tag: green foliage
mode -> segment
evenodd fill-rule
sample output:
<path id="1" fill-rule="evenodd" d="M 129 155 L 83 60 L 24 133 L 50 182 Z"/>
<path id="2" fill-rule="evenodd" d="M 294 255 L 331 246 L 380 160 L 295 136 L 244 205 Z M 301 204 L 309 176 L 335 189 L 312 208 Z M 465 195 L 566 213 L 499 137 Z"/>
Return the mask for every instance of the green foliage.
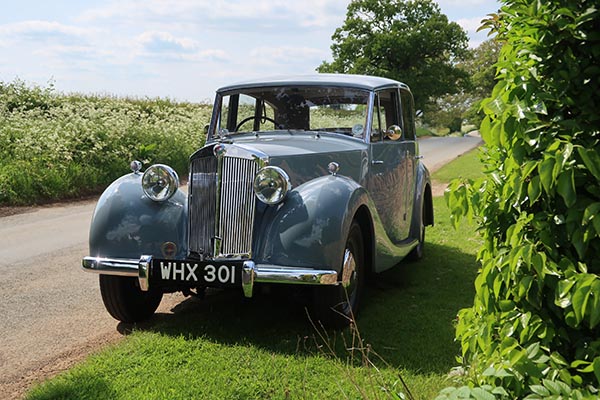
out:
<path id="1" fill-rule="evenodd" d="M 52 85 L 46 88 L 30 87 L 20 81 L 9 83 L 0 83 L 0 204 L 18 205 L 71 197 L 96 192 L 119 176 L 129 171 L 129 161 L 139 159 L 147 165 L 156 162 L 171 164 L 182 177 L 187 174 L 189 154 L 203 141 L 202 127 L 210 120 L 211 106 L 203 104 L 175 103 L 165 99 L 142 100 L 76 95 L 61 95 L 55 92 Z"/>
<path id="2" fill-rule="evenodd" d="M 454 220 L 474 215 L 478 218 L 484 243 L 478 255 L 482 267 L 475 282 L 476 294 L 473 307 L 460 311 L 457 332 L 470 385 L 441 392 L 440 398 L 596 398 L 600 387 L 600 141 L 600 66 L 600 13 L 596 0 L 552 0 L 548 1 L 504 0 L 501 10 L 487 21 L 486 26 L 494 28 L 504 43 L 498 63 L 499 81 L 490 97 L 481 104 L 486 115 L 480 130 L 488 148 L 483 157 L 487 175 L 485 179 L 453 182 L 446 198 Z"/>
<path id="3" fill-rule="evenodd" d="M 332 35 L 332 47 L 333 59 L 331 63 L 323 62 L 318 69 L 321 72 L 334 72 L 366 74 L 386 77 L 404 82 L 414 89 L 414 97 L 416 108 L 422 110 L 430 99 L 444 94 L 457 92 L 464 84 L 467 77 L 466 73 L 455 66 L 455 61 L 467 55 L 467 35 L 457 23 L 449 22 L 436 3 L 431 0 L 352 0 L 348 6 L 345 23 Z"/>

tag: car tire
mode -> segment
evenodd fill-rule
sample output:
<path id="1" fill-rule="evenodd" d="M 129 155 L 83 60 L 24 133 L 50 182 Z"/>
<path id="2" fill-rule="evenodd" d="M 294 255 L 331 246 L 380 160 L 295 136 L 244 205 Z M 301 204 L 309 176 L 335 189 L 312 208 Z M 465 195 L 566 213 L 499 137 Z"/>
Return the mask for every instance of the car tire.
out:
<path id="1" fill-rule="evenodd" d="M 162 299 L 162 292 L 150 290 L 145 292 L 140 289 L 137 278 L 106 275 L 100 275 L 100 289 L 103 301 L 106 308 L 110 315 L 117 320 L 128 323 L 139 322 L 149 319 L 154 313 L 158 307 Z"/>
<path id="2" fill-rule="evenodd" d="M 347 281 L 346 285 L 341 283 L 336 286 L 320 286 L 314 288 L 313 301 L 313 314 L 324 327 L 340 328 L 348 325 L 356 317 L 364 285 L 365 270 L 364 246 L 362 232 L 359 224 L 355 220 L 350 228 L 344 249 L 340 280 L 342 282 Z"/>
<path id="3" fill-rule="evenodd" d="M 420 214 L 419 229 L 419 233 L 418 244 L 407 256 L 408 260 L 413 261 L 417 261 L 422 259 L 424 255 L 425 237 L 425 225 L 424 220 L 425 206 L 423 203 L 423 207 Z"/>

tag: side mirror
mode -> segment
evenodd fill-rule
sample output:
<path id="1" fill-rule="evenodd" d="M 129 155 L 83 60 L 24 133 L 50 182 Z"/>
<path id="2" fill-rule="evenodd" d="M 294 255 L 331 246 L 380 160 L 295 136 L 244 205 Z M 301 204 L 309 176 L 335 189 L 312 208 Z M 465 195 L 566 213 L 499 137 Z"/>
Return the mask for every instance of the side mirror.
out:
<path id="1" fill-rule="evenodd" d="M 402 129 L 397 125 L 391 125 L 387 130 L 385 136 L 385 138 L 389 140 L 396 141 L 402 138 L 403 134 Z"/>
<path id="2" fill-rule="evenodd" d="M 206 124 L 203 129 L 203 132 L 205 136 L 208 134 L 209 129 L 210 125 L 208 124 Z"/>

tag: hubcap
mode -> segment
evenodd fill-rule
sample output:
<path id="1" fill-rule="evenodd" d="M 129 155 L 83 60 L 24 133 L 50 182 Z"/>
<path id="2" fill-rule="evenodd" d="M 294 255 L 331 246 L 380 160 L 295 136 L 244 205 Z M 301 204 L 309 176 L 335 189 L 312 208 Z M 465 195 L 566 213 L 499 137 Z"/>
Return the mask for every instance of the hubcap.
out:
<path id="1" fill-rule="evenodd" d="M 344 258 L 342 276 L 342 286 L 345 290 L 347 294 L 349 303 L 353 304 L 356 293 L 356 284 L 357 286 L 356 277 L 356 262 L 353 254 L 349 248 L 346 248 L 344 254 Z"/>

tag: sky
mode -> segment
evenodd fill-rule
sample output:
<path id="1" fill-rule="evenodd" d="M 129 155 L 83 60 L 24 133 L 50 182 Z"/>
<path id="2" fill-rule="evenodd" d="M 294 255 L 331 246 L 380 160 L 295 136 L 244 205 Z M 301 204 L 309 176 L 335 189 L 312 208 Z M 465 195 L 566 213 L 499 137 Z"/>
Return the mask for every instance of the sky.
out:
<path id="1" fill-rule="evenodd" d="M 0 22 L 0 82 L 10 82 L 19 79 L 31 85 L 47 86 L 51 82 L 59 92 L 124 96 L 141 98 L 160 97 L 179 101 L 212 102 L 217 87 L 251 78 L 313 73 L 323 60 L 331 61 L 331 37 L 337 27 L 342 26 L 349 0 L 195 0 L 25 0 L 13 1 L 3 0 Z M 499 3 L 495 0 L 437 0 L 443 13 L 459 24 L 468 32 L 471 48 L 486 40 L 486 33 L 476 31 L 485 15 L 498 11 Z"/>

